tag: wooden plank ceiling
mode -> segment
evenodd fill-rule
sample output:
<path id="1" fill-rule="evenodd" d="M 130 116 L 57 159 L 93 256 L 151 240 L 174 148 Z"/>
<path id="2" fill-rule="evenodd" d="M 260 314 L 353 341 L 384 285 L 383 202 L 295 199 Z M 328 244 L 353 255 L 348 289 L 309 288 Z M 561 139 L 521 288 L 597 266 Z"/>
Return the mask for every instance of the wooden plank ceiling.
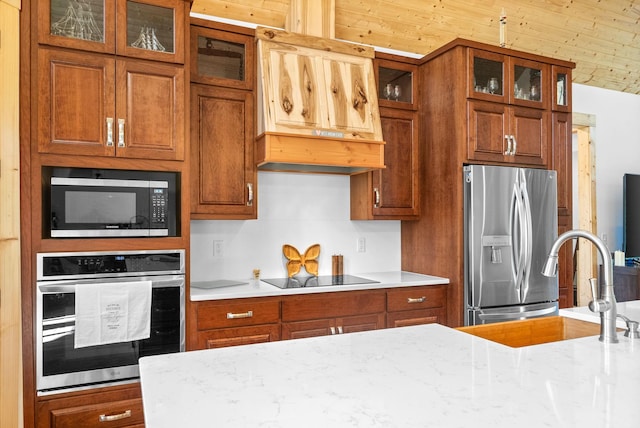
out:
<path id="1" fill-rule="evenodd" d="M 335 38 L 424 55 L 457 37 L 499 45 L 499 18 L 503 6 L 507 15 L 506 46 L 514 49 L 576 62 L 573 78 L 574 82 L 640 95 L 640 0 L 478 0 L 335 0 L 336 25 Z M 289 0 L 194 0 L 192 12 L 263 25 L 283 28 L 289 8 Z"/>

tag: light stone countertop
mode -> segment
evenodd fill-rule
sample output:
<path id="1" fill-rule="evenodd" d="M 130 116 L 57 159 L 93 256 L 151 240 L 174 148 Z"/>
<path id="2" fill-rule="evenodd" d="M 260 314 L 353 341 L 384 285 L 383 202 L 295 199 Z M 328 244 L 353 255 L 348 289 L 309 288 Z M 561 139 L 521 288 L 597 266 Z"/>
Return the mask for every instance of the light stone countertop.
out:
<path id="1" fill-rule="evenodd" d="M 585 306 L 581 307 L 577 307 L 564 309 L 560 309 L 559 313 L 560 315 L 597 323 L 600 323 L 600 315 L 589 310 L 589 308 Z M 640 301 L 629 301 L 625 302 L 617 302 L 617 314 L 623 315 L 632 320 L 640 322 Z M 624 320 L 618 318 L 616 323 L 618 328 L 626 328 L 626 324 Z"/>
<path id="2" fill-rule="evenodd" d="M 254 281 L 246 280 L 244 284 L 209 289 L 197 288 L 198 284 L 206 284 L 208 281 L 192 282 L 190 289 L 190 301 L 198 301 L 255 297 L 278 296 L 287 295 L 360 290 L 415 286 L 448 284 L 450 280 L 446 278 L 403 271 L 386 272 L 357 273 L 352 275 L 376 281 L 379 283 L 372 283 L 345 285 L 337 285 L 317 287 L 282 289 L 262 281 Z"/>
<path id="3" fill-rule="evenodd" d="M 632 341 L 619 334 L 619 344 L 603 344 L 594 336 L 521 348 L 511 348 L 437 324 L 425 325 L 146 357 L 139 360 L 146 428 L 203 427 L 351 427 L 420 428 L 517 427 L 522 428 L 561 427 L 636 428 L 640 422 L 640 341 Z"/>

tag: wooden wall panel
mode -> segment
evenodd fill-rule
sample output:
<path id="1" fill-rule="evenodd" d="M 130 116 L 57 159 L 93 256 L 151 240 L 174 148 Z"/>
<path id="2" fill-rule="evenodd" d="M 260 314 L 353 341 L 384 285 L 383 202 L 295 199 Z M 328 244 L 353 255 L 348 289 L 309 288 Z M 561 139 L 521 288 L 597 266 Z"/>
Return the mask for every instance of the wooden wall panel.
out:
<path id="1" fill-rule="evenodd" d="M 0 1 L 0 33 L 2 45 L 0 52 L 0 146 L 0 427 L 22 427 L 22 375 L 21 331 L 20 214 L 20 177 L 19 130 L 19 4 Z"/>
<path id="2" fill-rule="evenodd" d="M 640 23 L 640 6 L 638 0 L 580 0 L 513 0 L 509 2 L 471 2 L 467 0 L 382 0 L 374 1 L 335 0 L 335 38 L 424 55 L 458 37 L 499 45 L 499 17 L 504 6 L 507 17 L 506 46 L 514 49 L 575 62 L 577 66 L 573 73 L 573 82 L 637 94 L 640 94 L 640 75 L 636 72 L 640 67 L 640 39 L 637 34 Z M 281 28 L 285 27 L 286 17 L 289 12 L 290 0 L 273 0 L 257 2 L 253 0 L 194 0 L 192 12 Z"/>

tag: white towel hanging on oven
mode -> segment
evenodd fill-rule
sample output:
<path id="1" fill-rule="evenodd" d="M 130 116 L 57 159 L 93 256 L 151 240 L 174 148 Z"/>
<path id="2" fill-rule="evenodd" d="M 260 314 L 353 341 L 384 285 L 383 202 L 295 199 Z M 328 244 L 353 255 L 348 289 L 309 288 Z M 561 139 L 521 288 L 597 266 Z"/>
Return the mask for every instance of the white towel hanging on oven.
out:
<path id="1" fill-rule="evenodd" d="M 75 310 L 76 318 L 74 347 L 78 348 L 144 339 L 150 337 L 151 281 L 134 281 L 132 282 L 119 282 L 76 285 L 75 300 Z"/>

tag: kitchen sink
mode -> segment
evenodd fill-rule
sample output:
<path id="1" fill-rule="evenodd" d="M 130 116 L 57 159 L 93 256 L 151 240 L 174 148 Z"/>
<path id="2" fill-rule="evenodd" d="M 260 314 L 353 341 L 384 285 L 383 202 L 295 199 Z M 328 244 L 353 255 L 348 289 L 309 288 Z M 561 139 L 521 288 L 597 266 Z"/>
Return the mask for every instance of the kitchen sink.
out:
<path id="1" fill-rule="evenodd" d="M 458 330 L 512 347 L 520 347 L 590 336 L 598 336 L 600 332 L 600 324 L 559 316 L 547 317 L 496 323 L 482 325 L 459 327 Z"/>

